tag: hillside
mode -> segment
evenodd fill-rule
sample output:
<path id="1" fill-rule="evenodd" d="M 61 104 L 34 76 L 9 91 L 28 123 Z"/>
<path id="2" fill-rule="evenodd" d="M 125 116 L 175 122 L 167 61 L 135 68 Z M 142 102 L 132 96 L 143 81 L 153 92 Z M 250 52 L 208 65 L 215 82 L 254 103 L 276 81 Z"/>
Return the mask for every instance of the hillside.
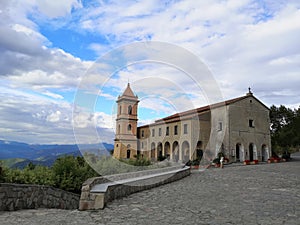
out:
<path id="1" fill-rule="evenodd" d="M 83 152 L 91 152 L 103 154 L 109 154 L 108 151 L 113 149 L 113 145 L 105 143 L 101 144 L 95 144 L 71 145 L 60 145 L 56 144 L 52 145 L 32 145 L 25 143 L 18 142 L 12 141 L 8 141 L 0 140 L 0 159 L 5 166 L 12 167 L 22 168 L 30 162 L 37 165 L 51 166 L 55 160 L 59 157 L 63 155 L 68 155 L 81 156 Z"/>

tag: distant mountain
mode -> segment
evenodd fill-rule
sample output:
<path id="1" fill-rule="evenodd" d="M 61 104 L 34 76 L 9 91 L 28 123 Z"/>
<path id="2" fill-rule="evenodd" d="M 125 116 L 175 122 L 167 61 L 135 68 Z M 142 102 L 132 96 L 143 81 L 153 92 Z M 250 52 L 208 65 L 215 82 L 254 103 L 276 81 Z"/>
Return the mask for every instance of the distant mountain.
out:
<path id="1" fill-rule="evenodd" d="M 49 156 L 45 158 L 35 160 L 23 159 L 23 161 L 20 161 L 15 163 L 11 165 L 10 164 L 10 168 L 17 168 L 22 169 L 27 166 L 30 162 L 35 165 L 47 166 L 48 167 L 52 166 L 56 160 L 58 158 L 64 155 L 72 155 L 76 157 L 77 156 L 82 156 L 80 151 L 75 151 L 77 152 L 70 152 L 66 154 L 54 156 Z"/>
<path id="2" fill-rule="evenodd" d="M 12 141 L 8 141 L 0 140 L 0 160 L 6 160 L 10 159 L 10 165 L 13 167 L 22 168 L 30 162 L 36 164 L 50 166 L 59 157 L 63 155 L 68 155 L 81 156 L 83 152 L 91 152 L 103 154 L 109 154 L 108 151 L 113 149 L 113 145 L 105 143 L 98 144 L 66 145 L 60 145 L 56 144 L 52 145 L 34 145 L 18 142 Z M 18 159 L 14 165 L 11 165 L 12 159 Z"/>

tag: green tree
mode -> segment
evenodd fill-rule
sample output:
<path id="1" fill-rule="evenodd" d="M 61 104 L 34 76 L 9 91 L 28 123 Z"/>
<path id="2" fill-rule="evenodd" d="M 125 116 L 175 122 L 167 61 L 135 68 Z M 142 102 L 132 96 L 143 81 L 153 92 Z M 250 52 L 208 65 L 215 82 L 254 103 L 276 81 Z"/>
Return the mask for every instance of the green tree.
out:
<path id="1" fill-rule="evenodd" d="M 55 184 L 56 187 L 69 191 L 80 193 L 82 184 L 85 180 L 91 177 L 96 176 L 97 176 L 97 173 L 86 163 L 82 157 L 66 156 L 57 159 L 52 167 Z"/>
<path id="2" fill-rule="evenodd" d="M 35 165 L 31 162 L 30 161 L 26 167 L 30 170 L 34 170 L 35 169 Z"/>
<path id="3" fill-rule="evenodd" d="M 272 147 L 275 152 L 280 153 L 284 152 L 289 151 L 299 150 L 300 142 L 300 108 L 292 110 L 282 105 L 278 107 L 273 105 L 270 109 L 271 129 L 271 135 Z"/>

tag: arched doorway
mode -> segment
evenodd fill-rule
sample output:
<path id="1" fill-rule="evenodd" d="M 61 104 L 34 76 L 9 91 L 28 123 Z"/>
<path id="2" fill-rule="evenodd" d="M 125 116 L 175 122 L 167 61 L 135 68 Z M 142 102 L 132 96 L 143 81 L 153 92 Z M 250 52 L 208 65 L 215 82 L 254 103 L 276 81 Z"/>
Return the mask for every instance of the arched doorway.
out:
<path id="1" fill-rule="evenodd" d="M 250 143 L 249 146 L 249 160 L 252 161 L 254 160 L 254 147 L 253 143 Z"/>
<path id="2" fill-rule="evenodd" d="M 203 155 L 202 145 L 202 141 L 198 141 L 197 143 L 196 150 L 193 154 L 192 160 L 193 158 L 193 160 L 198 159 L 200 161 L 202 159 Z"/>
<path id="3" fill-rule="evenodd" d="M 178 162 L 179 158 L 179 145 L 177 141 L 175 141 L 172 146 L 172 156 L 174 161 L 177 162 Z"/>
<path id="4" fill-rule="evenodd" d="M 189 162 L 190 157 L 189 159 L 189 143 L 186 141 L 185 140 L 182 144 L 182 160 L 185 164 L 188 160 Z"/>
<path id="5" fill-rule="evenodd" d="M 152 160 L 154 161 L 155 159 L 155 144 L 153 141 L 151 144 L 151 157 L 150 155 L 151 159 Z"/>
<path id="6" fill-rule="evenodd" d="M 262 156 L 261 161 L 267 161 L 268 159 L 268 149 L 266 145 L 264 144 L 263 143 L 261 150 L 261 158 Z"/>
<path id="7" fill-rule="evenodd" d="M 168 160 L 170 157 L 170 143 L 168 142 L 167 141 L 164 145 L 164 150 L 165 156 Z"/>
<path id="8" fill-rule="evenodd" d="M 240 159 L 241 153 L 241 145 L 242 144 L 238 143 L 236 145 L 236 151 L 235 155 L 236 159 L 236 162 L 240 162 L 241 157 Z"/>
<path id="9" fill-rule="evenodd" d="M 126 158 L 129 159 L 130 157 L 131 152 L 128 148 L 127 153 L 127 154 Z"/>
<path id="10" fill-rule="evenodd" d="M 131 146 L 129 143 L 127 146 L 127 151 L 126 158 L 129 159 L 131 155 L 131 151 L 130 150 Z"/>
<path id="11" fill-rule="evenodd" d="M 157 153 L 158 160 L 161 160 L 163 156 L 162 145 L 161 141 L 160 143 L 159 141 L 157 148 L 158 155 Z"/>

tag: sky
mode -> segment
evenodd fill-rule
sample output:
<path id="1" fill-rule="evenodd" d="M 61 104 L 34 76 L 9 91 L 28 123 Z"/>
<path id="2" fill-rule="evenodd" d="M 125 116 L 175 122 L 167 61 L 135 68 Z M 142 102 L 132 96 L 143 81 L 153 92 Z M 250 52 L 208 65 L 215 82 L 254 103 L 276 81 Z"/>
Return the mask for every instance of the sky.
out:
<path id="1" fill-rule="evenodd" d="M 147 124 L 157 119 L 174 113 L 241 96 L 247 93 L 249 86 L 255 96 L 267 106 L 276 105 L 284 105 L 291 108 L 298 108 L 300 104 L 300 2 L 296 0 L 217 0 L 199 1 L 189 0 L 163 1 L 155 0 L 134 1 L 66 0 L 62 1 L 42 0 L 0 0 L 0 139 L 18 141 L 35 144 L 113 143 L 117 97 L 123 92 L 129 82 L 133 91 L 139 98 L 139 125 Z"/>

